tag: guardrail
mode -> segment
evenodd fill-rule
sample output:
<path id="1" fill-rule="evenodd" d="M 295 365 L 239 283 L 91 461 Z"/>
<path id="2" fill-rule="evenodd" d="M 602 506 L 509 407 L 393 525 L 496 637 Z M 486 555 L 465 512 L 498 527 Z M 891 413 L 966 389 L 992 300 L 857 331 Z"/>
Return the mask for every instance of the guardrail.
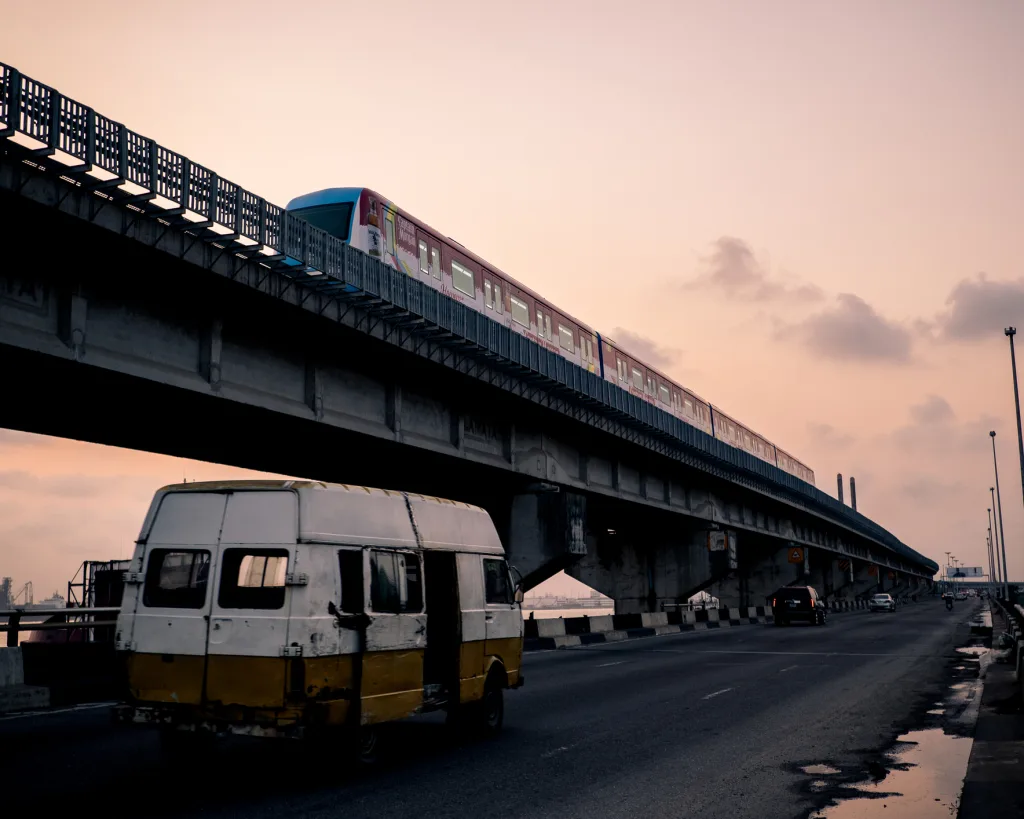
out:
<path id="1" fill-rule="evenodd" d="M 20 633 L 31 631 L 91 629 L 116 625 L 116 616 L 121 610 L 117 607 L 101 607 L 83 608 L 37 609 L 18 608 L 11 610 L 0 610 L 0 618 L 7 617 L 7 623 L 0 626 L 0 632 L 7 632 L 7 647 L 17 647 Z M 23 617 L 52 617 L 63 616 L 70 619 L 62 622 L 23 623 Z M 84 620 L 72 622 L 70 618 L 82 618 L 95 617 L 99 615 L 114 615 L 113 619 L 103 620 Z"/>
<path id="2" fill-rule="evenodd" d="M 183 231 L 292 278 L 305 287 L 339 298 L 371 298 L 385 317 L 425 335 L 451 334 L 489 358 L 531 373 L 560 391 L 568 391 L 613 418 L 620 418 L 671 443 L 676 450 L 662 453 L 707 471 L 709 463 L 726 467 L 726 479 L 809 507 L 934 573 L 939 565 L 917 553 L 874 522 L 811 485 L 766 462 L 721 441 L 503 325 L 340 240 L 210 170 L 0 62 L 0 137 L 16 138 L 27 159 L 36 164 L 54 159 L 49 169 L 109 202 L 131 208 L 135 217 L 158 219 L 170 229 Z M 694 464 L 684 453 L 697 455 L 702 461 Z"/>

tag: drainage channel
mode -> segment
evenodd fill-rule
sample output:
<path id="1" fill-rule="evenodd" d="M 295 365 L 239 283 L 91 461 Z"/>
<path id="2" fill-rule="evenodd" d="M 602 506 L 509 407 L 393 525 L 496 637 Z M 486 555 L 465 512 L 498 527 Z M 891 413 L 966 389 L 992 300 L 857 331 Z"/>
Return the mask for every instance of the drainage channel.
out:
<path id="1" fill-rule="evenodd" d="M 972 735 L 981 701 L 983 669 L 991 659 L 988 648 L 980 644 L 981 637 L 972 637 L 969 645 L 958 649 L 950 670 L 953 678 L 942 700 L 924 712 L 920 727 L 901 734 L 881 756 L 865 765 L 843 766 L 825 763 L 803 766 L 799 771 L 811 778 L 806 789 L 812 794 L 829 797 L 829 804 L 810 813 L 806 819 L 948 819 L 956 816 L 973 742 Z"/>

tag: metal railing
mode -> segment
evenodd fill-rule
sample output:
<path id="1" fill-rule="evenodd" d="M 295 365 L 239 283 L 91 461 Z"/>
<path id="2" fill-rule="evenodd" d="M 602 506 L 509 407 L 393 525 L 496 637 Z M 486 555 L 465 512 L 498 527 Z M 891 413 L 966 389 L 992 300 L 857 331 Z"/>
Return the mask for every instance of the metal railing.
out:
<path id="1" fill-rule="evenodd" d="M 679 453 L 693 453 L 705 461 L 726 466 L 729 479 L 770 494 L 781 494 L 837 521 L 934 574 L 939 565 L 917 553 L 874 522 L 811 485 L 758 458 L 721 441 L 503 325 L 357 249 L 202 166 L 0 62 L 0 137 L 16 138 L 30 162 L 39 163 L 109 202 L 132 209 L 140 217 L 149 217 L 281 273 L 314 290 L 341 298 L 369 298 L 397 321 L 417 325 L 424 334 L 450 334 L 492 359 L 531 373 L 552 386 L 598 406 L 604 414 L 623 419 L 670 442 Z M 769 482 L 763 488 L 750 478 Z"/>
<path id="2" fill-rule="evenodd" d="M 7 618 L 7 624 L 0 624 L 0 632 L 7 632 L 7 647 L 16 647 L 21 632 L 35 631 L 93 629 L 100 627 L 111 627 L 116 625 L 116 617 L 120 610 L 119 606 L 85 608 L 34 609 L 16 608 L 12 610 L 0 610 L 0 618 Z M 45 617 L 49 618 L 58 616 L 67 618 L 63 621 L 46 621 L 35 623 L 25 623 L 23 618 Z M 113 615 L 112 619 L 98 620 L 77 618 L 94 618 L 99 615 Z"/>

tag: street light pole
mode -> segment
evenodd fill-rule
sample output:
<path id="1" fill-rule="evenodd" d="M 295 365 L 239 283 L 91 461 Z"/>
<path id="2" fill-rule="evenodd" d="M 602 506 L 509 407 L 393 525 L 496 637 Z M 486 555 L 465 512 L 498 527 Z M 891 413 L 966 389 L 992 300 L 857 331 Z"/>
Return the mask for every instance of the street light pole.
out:
<path id="1" fill-rule="evenodd" d="M 1002 557 L 1002 579 L 1004 595 L 1004 600 L 1008 600 L 1008 579 L 1006 562 L 1005 539 L 1005 530 L 1001 510 L 1001 497 L 999 481 L 995 442 L 995 432 L 994 430 L 989 432 L 992 442 L 994 463 L 996 498 L 997 502 L 999 528 L 1000 532 L 1000 542 Z"/>
<path id="2" fill-rule="evenodd" d="M 1018 437 L 1019 455 L 1022 485 L 1022 493 L 1024 493 L 1024 435 L 1022 431 L 1021 415 L 1016 364 L 1015 363 L 1014 338 L 1016 331 L 1015 327 L 1009 327 L 1004 329 L 1004 334 L 1008 337 L 1010 342 L 1011 362 L 1013 377 L 1015 404 Z M 1005 548 L 1004 550 L 1004 569 L 1005 567 Z M 1008 576 L 1003 578 L 1008 580 Z"/>
<path id="3" fill-rule="evenodd" d="M 987 543 L 989 566 L 989 583 L 995 583 L 994 566 L 993 543 L 992 539 L 993 535 L 992 526 L 992 511 L 990 507 L 987 509 L 988 517 L 988 524 Z"/>
<path id="4" fill-rule="evenodd" d="M 995 515 L 996 503 L 994 487 L 990 487 L 990 493 L 992 504 L 992 509 L 993 519 L 992 524 L 994 529 L 993 536 L 993 546 L 995 557 L 996 579 L 997 584 L 1001 579 L 1001 575 L 999 557 L 999 530 L 996 524 Z"/>

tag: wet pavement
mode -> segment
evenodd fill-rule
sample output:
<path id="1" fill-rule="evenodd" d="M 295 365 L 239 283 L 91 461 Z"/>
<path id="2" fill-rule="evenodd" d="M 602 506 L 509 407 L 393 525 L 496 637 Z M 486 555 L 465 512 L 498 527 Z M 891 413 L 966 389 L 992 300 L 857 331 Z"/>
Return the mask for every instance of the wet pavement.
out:
<path id="1" fill-rule="evenodd" d="M 904 731 L 881 753 L 867 754 L 861 765 L 839 766 L 824 764 L 804 766 L 801 771 L 813 777 L 806 786 L 810 793 L 827 797 L 827 803 L 812 810 L 806 819 L 947 819 L 958 815 L 973 744 L 973 733 L 982 701 L 983 675 L 991 660 L 991 649 L 981 643 L 985 638 L 973 628 L 968 645 L 957 647 L 951 652 L 948 663 L 948 683 L 942 700 L 933 702 L 913 722 L 913 727 Z"/>

